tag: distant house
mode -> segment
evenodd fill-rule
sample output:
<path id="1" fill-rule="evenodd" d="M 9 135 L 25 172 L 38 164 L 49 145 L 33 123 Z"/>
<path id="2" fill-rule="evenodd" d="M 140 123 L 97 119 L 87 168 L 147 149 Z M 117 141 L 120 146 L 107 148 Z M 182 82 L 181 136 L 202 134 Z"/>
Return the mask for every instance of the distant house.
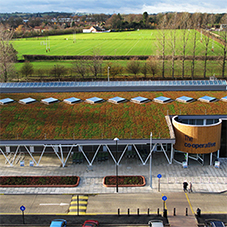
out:
<path id="1" fill-rule="evenodd" d="M 220 30 L 227 30 L 227 24 L 221 24 L 220 26 Z"/>
<path id="2" fill-rule="evenodd" d="M 88 29 L 83 29 L 83 33 L 92 33 L 105 32 L 109 32 L 109 29 L 108 31 L 103 28 L 102 28 L 98 26 L 92 26 Z"/>
<path id="3" fill-rule="evenodd" d="M 44 31 L 48 31 L 49 29 L 46 25 L 44 28 L 40 26 L 35 26 L 33 30 L 36 32 L 40 32 L 40 33 Z"/>

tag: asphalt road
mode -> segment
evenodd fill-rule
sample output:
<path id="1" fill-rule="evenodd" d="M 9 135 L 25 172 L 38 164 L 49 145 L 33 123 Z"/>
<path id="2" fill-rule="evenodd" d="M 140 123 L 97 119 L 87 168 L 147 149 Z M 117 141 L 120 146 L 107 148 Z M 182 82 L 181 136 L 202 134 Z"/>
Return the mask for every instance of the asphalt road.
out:
<path id="1" fill-rule="evenodd" d="M 98 214 L 117 214 L 119 208 L 121 214 L 128 214 L 128 209 L 130 209 L 130 214 L 137 214 L 137 209 L 139 208 L 141 214 L 147 214 L 148 207 L 150 210 L 150 214 L 156 214 L 158 207 L 161 213 L 163 208 L 162 193 L 158 192 L 157 193 L 137 194 L 124 194 L 120 193 L 112 194 L 103 194 L 89 195 L 86 213 L 91 215 Z M 28 195 L 0 195 L 0 214 L 21 214 L 20 207 L 23 204 L 26 208 L 26 214 L 67 214 L 71 200 L 72 195 Z M 167 197 L 166 206 L 169 214 L 173 214 L 173 208 L 176 208 L 177 215 L 184 215 L 187 207 L 189 214 L 193 214 L 197 208 L 200 208 L 202 213 L 227 213 L 227 198 L 226 193 L 218 194 L 193 193 L 187 194 L 183 193 L 164 193 Z"/>

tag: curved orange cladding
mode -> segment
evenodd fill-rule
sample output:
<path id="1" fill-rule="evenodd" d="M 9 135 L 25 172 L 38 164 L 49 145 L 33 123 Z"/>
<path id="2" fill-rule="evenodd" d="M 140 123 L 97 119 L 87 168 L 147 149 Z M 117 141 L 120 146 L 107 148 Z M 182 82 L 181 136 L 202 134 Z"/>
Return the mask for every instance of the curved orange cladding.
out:
<path id="1" fill-rule="evenodd" d="M 204 154 L 214 152 L 220 149 L 221 133 L 221 126 L 222 120 L 219 120 L 219 122 L 211 125 L 192 125 L 181 123 L 175 120 L 177 116 L 173 118 L 173 123 L 176 141 L 174 148 L 180 151 L 197 154 Z"/>

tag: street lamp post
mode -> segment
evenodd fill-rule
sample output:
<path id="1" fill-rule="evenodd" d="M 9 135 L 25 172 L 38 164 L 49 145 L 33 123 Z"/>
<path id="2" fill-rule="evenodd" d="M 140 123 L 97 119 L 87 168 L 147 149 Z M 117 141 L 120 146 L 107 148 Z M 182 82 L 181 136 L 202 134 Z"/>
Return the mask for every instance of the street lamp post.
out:
<path id="1" fill-rule="evenodd" d="M 152 149 L 152 131 L 150 134 L 150 186 L 152 189 L 152 151 L 151 153 Z"/>
<path id="2" fill-rule="evenodd" d="M 118 143 L 119 139 L 118 138 L 114 138 L 114 141 L 116 141 L 116 191 L 118 194 Z"/>
<path id="3" fill-rule="evenodd" d="M 110 67 L 108 66 L 107 70 L 108 82 L 110 81 L 109 76 L 109 71 Z"/>

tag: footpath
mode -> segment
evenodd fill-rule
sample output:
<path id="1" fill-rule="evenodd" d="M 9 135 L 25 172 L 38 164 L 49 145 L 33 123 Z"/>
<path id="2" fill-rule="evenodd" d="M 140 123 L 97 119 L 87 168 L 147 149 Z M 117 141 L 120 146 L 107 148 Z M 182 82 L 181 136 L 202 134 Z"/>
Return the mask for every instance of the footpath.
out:
<path id="1" fill-rule="evenodd" d="M 191 161 L 190 165 L 185 169 L 180 165 L 173 163 L 172 165 L 168 164 L 163 154 L 155 154 L 152 161 L 152 188 L 150 185 L 149 165 L 143 165 L 137 159 L 123 160 L 118 169 L 119 175 L 144 175 L 147 185 L 143 187 L 119 187 L 119 191 L 117 194 L 115 188 L 103 187 L 103 177 L 109 175 L 115 175 L 115 164 L 110 160 L 103 162 L 94 162 L 94 166 L 87 166 L 87 164 L 69 164 L 64 168 L 60 167 L 58 160 L 48 157 L 43 157 L 42 162 L 39 167 L 26 165 L 23 167 L 16 165 L 12 167 L 5 165 L 4 158 L 0 157 L 0 176 L 54 176 L 69 176 L 76 175 L 80 177 L 80 183 L 78 187 L 74 188 L 42 187 L 44 188 L 23 188 L 15 187 L 11 188 L 1 187 L 0 190 L 1 198 L 13 195 L 32 195 L 36 196 L 48 195 L 49 197 L 54 196 L 68 195 L 70 198 L 77 195 L 88 195 L 86 214 L 86 218 L 97 217 L 97 215 L 112 216 L 113 223 L 115 223 L 116 212 L 119 207 L 119 201 L 121 204 L 121 212 L 122 214 L 118 220 L 126 220 L 128 207 L 132 209 L 130 219 L 142 221 L 137 223 L 131 222 L 135 224 L 146 224 L 150 218 L 157 218 L 157 208 L 160 208 L 160 214 L 162 214 L 163 202 L 161 198 L 163 194 L 168 198 L 166 204 L 168 212 L 168 218 L 170 226 L 177 227 L 183 226 L 186 227 L 192 227 L 197 226 L 194 214 L 198 207 L 202 210 L 202 214 L 227 214 L 227 203 L 226 194 L 220 192 L 227 191 L 227 159 L 221 159 L 221 164 L 219 169 L 209 165 L 203 166 L 196 162 Z M 192 183 L 194 192 L 185 194 L 182 189 L 182 184 L 185 180 Z M 79 224 L 82 219 L 75 219 L 75 215 L 70 215 L 66 213 L 65 216 Z M 138 219 L 136 215 L 137 207 L 141 208 L 141 214 Z M 160 181 L 160 192 L 158 192 L 159 185 L 157 175 L 162 174 Z M 151 208 L 150 217 L 146 215 L 147 208 Z M 172 213 L 176 207 L 176 216 Z M 11 220 L 11 216 L 5 217 Z M 54 207 L 51 208 L 54 213 Z M 20 215 L 17 220 L 21 219 Z M 26 160 L 28 164 L 30 160 Z M 60 217 L 64 217 L 62 213 Z M 0 220 L 4 217 L 0 216 Z"/>

